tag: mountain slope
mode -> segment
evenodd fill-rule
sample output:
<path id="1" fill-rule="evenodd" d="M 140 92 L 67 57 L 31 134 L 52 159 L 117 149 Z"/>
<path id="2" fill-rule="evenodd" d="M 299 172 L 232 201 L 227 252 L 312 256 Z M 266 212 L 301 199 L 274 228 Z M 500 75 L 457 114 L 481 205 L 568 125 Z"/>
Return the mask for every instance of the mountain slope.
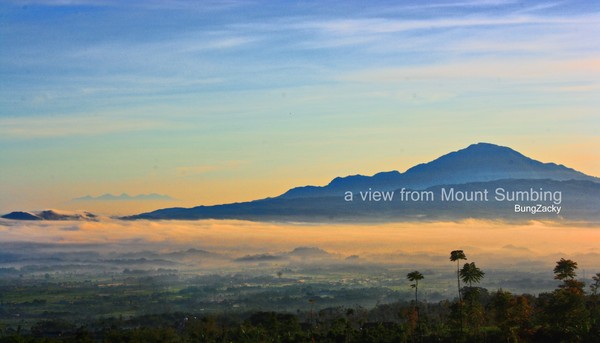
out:
<path id="1" fill-rule="evenodd" d="M 527 157 L 509 148 L 485 143 L 479 143 L 445 155 L 428 163 L 420 164 L 402 173 L 395 171 L 376 174 L 370 177 L 359 175 L 335 178 L 325 187 L 308 186 L 295 188 L 278 197 L 248 202 L 189 208 L 169 208 L 128 217 L 124 219 L 231 219 L 287 221 L 387 221 L 410 220 L 452 220 L 468 218 L 519 220 L 530 220 L 535 219 L 600 221 L 600 179 L 554 163 L 543 163 Z M 504 201 L 493 198 L 497 188 L 513 192 L 559 192 L 563 199 L 558 203 L 549 200 L 539 201 L 532 199 L 513 201 Z M 451 189 L 467 192 L 489 192 L 490 199 L 483 201 L 448 201 L 441 197 L 442 191 Z M 561 205 L 561 213 L 539 213 L 535 215 L 519 213 L 514 209 L 515 205 L 535 205 L 539 203 L 551 206 Z M 426 191 L 437 196 L 431 201 L 409 201 L 401 198 L 401 189 Z M 361 197 L 369 189 L 387 192 L 396 197 L 391 201 L 366 201 Z M 346 201 L 345 195 L 348 190 L 354 195 L 354 201 Z"/>
<path id="2" fill-rule="evenodd" d="M 543 180 L 517 180 L 510 179 L 484 182 L 477 182 L 455 185 L 437 185 L 423 191 L 434 193 L 435 199 L 428 201 L 409 201 L 400 199 L 398 190 L 394 191 L 394 201 L 364 201 L 357 199 L 351 202 L 346 202 L 342 196 L 333 196 L 309 198 L 274 198 L 242 203 L 207 206 L 200 206 L 192 208 L 178 208 L 164 209 L 123 218 L 124 219 L 137 219 L 160 220 L 236 219 L 258 221 L 338 222 L 374 222 L 407 221 L 456 220 L 471 218 L 514 221 L 544 220 L 600 222 L 600 183 L 574 180 L 565 181 Z M 561 195 L 560 201 L 557 205 L 552 198 L 541 201 L 511 201 L 494 198 L 494 191 L 499 188 L 508 193 L 542 189 L 546 191 L 555 192 L 559 191 Z M 488 190 L 489 194 L 487 201 L 445 201 L 440 197 L 442 188 L 447 191 L 453 189 L 457 192 L 473 192 Z M 560 213 L 517 213 L 514 208 L 516 204 L 528 206 L 544 205 L 560 207 Z"/>
<path id="3" fill-rule="evenodd" d="M 371 176 L 356 175 L 336 178 L 327 185 L 322 187 L 314 186 L 296 187 L 281 195 L 282 198 L 292 198 L 339 195 L 347 191 L 365 190 L 369 188 L 380 190 L 394 190 L 404 187 L 412 189 L 424 189 L 432 186 L 444 184 L 460 184 L 472 182 L 481 182 L 505 179 L 548 179 L 560 181 L 567 180 L 586 180 L 600 183 L 600 179 L 586 175 L 570 168 L 552 163 L 543 163 L 529 158 L 510 148 L 487 143 L 478 143 L 461 150 L 449 153 L 430 162 L 417 165 L 402 173 L 395 171 L 379 173 Z"/>

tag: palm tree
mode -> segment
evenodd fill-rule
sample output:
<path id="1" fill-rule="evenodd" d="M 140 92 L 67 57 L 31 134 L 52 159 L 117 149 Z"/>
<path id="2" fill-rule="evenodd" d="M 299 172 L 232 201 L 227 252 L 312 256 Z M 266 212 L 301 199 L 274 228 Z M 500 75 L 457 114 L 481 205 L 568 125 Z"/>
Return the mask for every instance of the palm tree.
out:
<path id="1" fill-rule="evenodd" d="M 415 288 L 415 307 L 417 318 L 417 330 L 419 337 L 419 341 L 421 341 L 421 336 L 420 317 L 418 303 L 418 283 L 420 279 L 421 281 L 424 277 L 420 272 L 415 270 L 415 271 L 411 272 L 407 274 L 407 278 L 410 282 L 411 281 L 415 283 L 410 285 L 412 286 L 410 287 Z"/>
<path id="2" fill-rule="evenodd" d="M 418 304 L 418 284 L 419 280 L 421 280 L 425 277 L 418 271 L 414 271 L 407 274 L 407 277 L 409 281 L 416 282 L 410 286 L 415 289 L 415 304 Z"/>
<path id="3" fill-rule="evenodd" d="M 458 286 L 459 302 L 463 301 L 462 300 L 460 284 L 459 263 L 460 260 L 467 260 L 466 256 L 463 251 L 464 250 L 453 250 L 455 251 L 451 251 L 450 260 L 452 261 L 456 261 L 457 263 L 457 280 Z"/>
<path id="4" fill-rule="evenodd" d="M 450 258 L 451 261 L 456 261 L 457 263 L 457 279 L 459 299 L 458 306 L 459 306 L 460 326 L 460 330 L 462 336 L 463 330 L 463 318 L 462 299 L 460 283 L 459 265 L 459 261 L 462 260 L 466 260 L 467 258 L 463 250 L 453 250 L 455 251 L 451 251 Z"/>
<path id="5" fill-rule="evenodd" d="M 460 277 L 465 284 L 468 283 L 469 287 L 465 290 L 464 294 L 467 304 L 467 325 L 477 334 L 481 325 L 483 324 L 483 308 L 479 301 L 479 289 L 471 287 L 473 283 L 478 283 L 483 277 L 485 273 L 476 266 L 474 262 L 469 263 L 465 263 L 463 267 L 460 271 Z"/>
<path id="6" fill-rule="evenodd" d="M 464 283 L 469 283 L 469 287 L 471 288 L 473 282 L 478 283 L 483 277 L 486 274 L 476 266 L 474 262 L 469 263 L 465 263 L 463 267 L 459 272 L 460 276 Z"/>

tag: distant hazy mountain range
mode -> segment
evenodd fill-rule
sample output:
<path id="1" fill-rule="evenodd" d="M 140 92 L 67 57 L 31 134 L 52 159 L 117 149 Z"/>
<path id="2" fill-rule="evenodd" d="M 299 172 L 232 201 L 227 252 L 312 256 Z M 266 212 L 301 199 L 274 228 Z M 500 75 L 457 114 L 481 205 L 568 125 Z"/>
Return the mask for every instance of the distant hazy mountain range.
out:
<path id="1" fill-rule="evenodd" d="M 364 222 L 441 220 L 457 220 L 467 218 L 515 220 L 551 220 L 600 221 L 600 179 L 554 163 L 543 163 L 529 158 L 510 148 L 486 143 L 479 143 L 445 155 L 433 161 L 415 166 L 402 173 L 397 171 L 383 172 L 371 176 L 357 175 L 335 178 L 325 186 L 306 186 L 294 188 L 277 197 L 239 203 L 189 208 L 169 208 L 127 217 L 122 219 L 238 219 L 255 220 Z"/>
<path id="2" fill-rule="evenodd" d="M 173 200 L 170 196 L 166 195 L 158 194 L 154 193 L 148 194 L 142 194 L 131 196 L 125 192 L 119 195 L 107 194 L 109 193 L 95 197 L 88 195 L 82 197 L 74 198 L 73 201 L 135 201 L 158 200 Z"/>

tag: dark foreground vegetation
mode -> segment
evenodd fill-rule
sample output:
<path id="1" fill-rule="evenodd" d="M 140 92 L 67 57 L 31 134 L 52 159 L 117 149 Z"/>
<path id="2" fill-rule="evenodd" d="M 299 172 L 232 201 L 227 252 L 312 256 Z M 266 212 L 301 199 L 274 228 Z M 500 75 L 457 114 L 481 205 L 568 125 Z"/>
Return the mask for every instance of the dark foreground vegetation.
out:
<path id="1" fill-rule="evenodd" d="M 322 297 L 307 298 L 307 307 L 293 311 L 234 311 L 225 313 L 197 311 L 167 311 L 145 315 L 72 318 L 45 311 L 30 326 L 23 326 L 14 321 L 0 320 L 0 343 L 7 342 L 600 342 L 600 272 L 594 276 L 589 286 L 576 279 L 577 262 L 561 258 L 554 269 L 554 278 L 561 282 L 554 291 L 542 293 L 536 296 L 525 294 L 518 295 L 502 290 L 492 291 L 476 286 L 486 275 L 473 262 L 464 264 L 460 269 L 460 261 L 467 258 L 461 250 L 451 252 L 450 260 L 456 262 L 457 297 L 454 301 L 444 300 L 435 303 L 419 301 L 419 287 L 423 288 L 425 275 L 418 271 L 408 272 L 407 277 L 414 291 L 414 300 L 379 304 L 371 308 L 360 306 L 337 306 L 324 308 L 318 304 Z M 31 306 L 43 305 L 44 300 L 32 300 Z M 6 302 L 1 308 L 6 319 Z"/>

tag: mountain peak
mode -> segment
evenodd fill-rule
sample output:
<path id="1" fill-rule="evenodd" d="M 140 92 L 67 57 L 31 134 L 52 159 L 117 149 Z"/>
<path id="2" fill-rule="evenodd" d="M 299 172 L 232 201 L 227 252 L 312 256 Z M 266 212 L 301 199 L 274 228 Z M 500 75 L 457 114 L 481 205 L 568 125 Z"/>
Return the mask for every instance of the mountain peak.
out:
<path id="1" fill-rule="evenodd" d="M 294 188 L 285 193 L 280 197 L 287 198 L 299 198 L 321 196 L 338 196 L 347 191 L 363 191 L 371 188 L 381 191 L 398 189 L 403 187 L 413 189 L 421 189 L 444 184 L 463 184 L 471 182 L 484 182 L 505 179 L 548 179 L 560 181 L 569 180 L 586 180 L 596 182 L 600 182 L 598 178 L 592 177 L 564 166 L 553 163 L 543 163 L 530 158 L 508 147 L 485 142 L 479 142 L 462 149 L 448 153 L 432 161 L 414 166 L 403 173 L 395 171 L 378 173 L 372 176 L 356 175 L 334 178 L 326 187 L 310 186 Z"/>
<path id="2" fill-rule="evenodd" d="M 504 149 L 513 150 L 511 148 L 494 144 L 492 143 L 483 142 L 479 142 L 470 145 L 466 148 L 462 149 L 464 150 L 475 149 Z"/>
<path id="3" fill-rule="evenodd" d="M 509 147 L 483 142 L 472 144 L 465 148 L 455 151 L 455 153 L 470 153 L 491 154 L 514 154 L 518 156 L 526 157 L 520 153 Z"/>

